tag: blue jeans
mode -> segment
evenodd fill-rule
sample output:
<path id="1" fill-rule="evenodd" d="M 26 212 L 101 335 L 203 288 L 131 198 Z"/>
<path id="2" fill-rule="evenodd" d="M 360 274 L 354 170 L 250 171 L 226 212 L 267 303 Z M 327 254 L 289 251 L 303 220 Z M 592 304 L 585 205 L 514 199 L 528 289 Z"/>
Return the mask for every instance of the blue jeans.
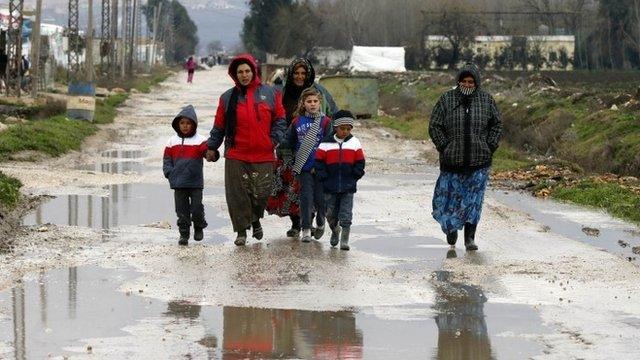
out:
<path id="1" fill-rule="evenodd" d="M 300 206 L 301 228 L 304 229 L 311 229 L 315 209 L 316 217 L 316 226 L 324 226 L 325 220 L 325 211 L 323 187 L 316 175 L 304 170 L 298 177 L 301 185 L 300 194 Z"/>
<path id="2" fill-rule="evenodd" d="M 354 193 L 325 193 L 326 217 L 331 228 L 334 228 L 338 223 L 342 227 L 350 227 L 352 223 L 352 214 Z"/>

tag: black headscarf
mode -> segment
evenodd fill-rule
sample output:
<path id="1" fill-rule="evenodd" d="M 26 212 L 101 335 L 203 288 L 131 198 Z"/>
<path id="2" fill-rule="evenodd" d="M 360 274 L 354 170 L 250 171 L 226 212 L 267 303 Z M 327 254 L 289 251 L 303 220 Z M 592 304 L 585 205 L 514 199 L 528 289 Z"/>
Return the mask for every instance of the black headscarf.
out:
<path id="1" fill-rule="evenodd" d="M 295 113 L 302 91 L 314 84 L 315 76 L 315 71 L 310 61 L 304 58 L 299 58 L 292 61 L 288 69 L 283 94 L 283 105 L 285 109 L 287 124 L 290 124 L 295 115 Z M 301 65 L 307 72 L 304 84 L 300 87 L 295 85 L 294 78 L 294 71 Z"/>

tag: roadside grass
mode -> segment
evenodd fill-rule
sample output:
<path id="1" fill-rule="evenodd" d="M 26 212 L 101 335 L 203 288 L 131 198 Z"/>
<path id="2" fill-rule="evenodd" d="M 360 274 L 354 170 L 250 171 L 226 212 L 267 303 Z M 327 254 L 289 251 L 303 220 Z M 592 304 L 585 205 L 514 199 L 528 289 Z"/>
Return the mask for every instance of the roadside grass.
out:
<path id="1" fill-rule="evenodd" d="M 0 133 L 0 158 L 4 159 L 8 159 L 10 155 L 23 151 L 29 150 L 42 152 L 51 156 L 58 156 L 70 150 L 75 150 L 79 149 L 82 142 L 86 137 L 96 132 L 98 128 L 94 124 L 84 121 L 69 120 L 62 114 L 46 120 L 30 121 L 26 123 L 13 126 L 5 131 Z"/>
<path id="2" fill-rule="evenodd" d="M 635 193 L 631 190 L 614 183 L 604 183 L 596 182 L 590 179 L 585 179 L 575 185 L 571 186 L 560 185 L 552 189 L 551 196 L 554 198 L 585 206 L 602 209 L 614 216 L 640 224 L 640 195 Z"/>
<path id="3" fill-rule="evenodd" d="M 404 137 L 415 140 L 424 140 L 428 139 L 427 122 L 425 115 L 413 112 L 415 113 L 409 113 L 399 117 L 387 116 L 379 116 L 375 118 L 375 121 L 382 126 L 399 131 Z"/>
<path id="4" fill-rule="evenodd" d="M 500 172 L 517 170 L 530 167 L 535 164 L 535 161 L 529 159 L 509 145 L 504 143 L 499 146 L 499 147 L 494 154 L 492 165 L 492 172 Z"/>
<path id="5" fill-rule="evenodd" d="M 1 172 L 0 173 L 0 206 L 7 208 L 11 208 L 15 206 L 19 200 L 20 196 L 19 190 L 22 185 L 19 180 L 8 176 Z"/>
<path id="6" fill-rule="evenodd" d="M 113 122 L 113 121 L 117 115 L 117 108 L 128 99 L 129 95 L 125 93 L 121 94 L 115 94 L 110 96 L 103 100 L 97 100 L 96 105 L 94 116 L 94 124 L 105 124 Z"/>

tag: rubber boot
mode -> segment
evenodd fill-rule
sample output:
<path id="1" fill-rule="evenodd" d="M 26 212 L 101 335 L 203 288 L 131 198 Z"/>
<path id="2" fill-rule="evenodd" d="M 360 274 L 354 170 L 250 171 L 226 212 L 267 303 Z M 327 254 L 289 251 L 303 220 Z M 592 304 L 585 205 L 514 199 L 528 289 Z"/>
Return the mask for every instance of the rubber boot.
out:
<path id="1" fill-rule="evenodd" d="M 263 230 L 261 224 L 259 220 L 252 222 L 252 237 L 258 240 L 261 240 L 263 237 Z"/>
<path id="2" fill-rule="evenodd" d="M 316 240 L 319 240 L 323 236 L 325 229 L 325 224 L 323 223 L 322 225 L 318 225 L 315 229 L 313 235 Z"/>
<path id="3" fill-rule="evenodd" d="M 181 229 L 179 230 L 180 234 L 180 236 L 178 244 L 181 245 L 188 245 L 189 235 L 190 237 L 190 232 L 188 228 L 184 229 Z"/>
<path id="4" fill-rule="evenodd" d="M 286 236 L 288 237 L 297 238 L 300 236 L 300 220 L 299 216 L 291 215 L 290 217 L 292 224 L 291 229 L 290 229 L 286 232 Z"/>
<path id="5" fill-rule="evenodd" d="M 465 246 L 467 251 L 473 251 L 478 250 L 478 246 L 476 245 L 474 241 L 477 225 L 478 224 L 465 223 L 464 230 Z"/>
<path id="6" fill-rule="evenodd" d="M 242 230 L 237 233 L 238 234 L 236 239 L 233 243 L 237 246 L 244 246 L 246 243 L 247 237 L 246 230 Z"/>
<path id="7" fill-rule="evenodd" d="M 350 250 L 349 242 L 350 228 L 351 227 L 341 227 L 340 242 L 340 249 L 343 250 Z"/>
<path id="8" fill-rule="evenodd" d="M 340 225 L 336 223 L 335 226 L 331 226 L 331 224 L 329 225 L 332 233 L 331 236 L 330 241 L 330 245 L 333 247 L 337 246 L 339 242 L 340 237 L 341 229 Z"/>
<path id="9" fill-rule="evenodd" d="M 447 243 L 452 246 L 455 246 L 458 236 L 458 232 L 455 230 L 451 232 L 446 234 L 447 239 Z"/>

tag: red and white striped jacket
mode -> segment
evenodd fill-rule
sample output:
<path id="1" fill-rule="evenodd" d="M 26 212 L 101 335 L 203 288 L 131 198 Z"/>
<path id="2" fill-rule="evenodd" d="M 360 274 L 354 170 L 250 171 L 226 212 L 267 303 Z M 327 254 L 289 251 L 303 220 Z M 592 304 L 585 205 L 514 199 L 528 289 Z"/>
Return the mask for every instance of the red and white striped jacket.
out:
<path id="1" fill-rule="evenodd" d="M 317 175 L 323 182 L 324 192 L 331 193 L 355 193 L 357 190 L 356 183 L 365 173 L 365 159 L 363 150 L 360 141 L 352 135 L 347 136 L 343 142 L 338 142 L 333 134 L 325 137 L 320 144 L 316 152 L 316 158 L 315 167 Z"/>

